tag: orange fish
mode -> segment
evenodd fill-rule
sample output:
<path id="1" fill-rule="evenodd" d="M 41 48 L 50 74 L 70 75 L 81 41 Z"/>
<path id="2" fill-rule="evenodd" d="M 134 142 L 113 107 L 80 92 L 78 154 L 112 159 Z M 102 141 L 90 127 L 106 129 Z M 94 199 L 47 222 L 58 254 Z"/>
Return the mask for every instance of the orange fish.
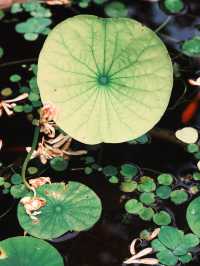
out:
<path id="1" fill-rule="evenodd" d="M 188 124 L 194 116 L 199 108 L 200 102 L 200 92 L 199 92 L 186 107 L 183 112 L 181 118 L 182 123 L 184 124 Z"/>

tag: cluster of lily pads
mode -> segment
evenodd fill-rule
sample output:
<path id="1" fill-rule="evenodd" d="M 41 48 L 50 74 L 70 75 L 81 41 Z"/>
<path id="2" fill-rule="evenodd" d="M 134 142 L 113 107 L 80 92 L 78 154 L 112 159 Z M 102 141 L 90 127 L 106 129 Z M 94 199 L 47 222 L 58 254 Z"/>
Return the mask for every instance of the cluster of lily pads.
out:
<path id="1" fill-rule="evenodd" d="M 122 164 L 120 168 L 116 167 L 112 165 L 108 165 L 103 167 L 97 164 L 96 163 L 94 157 L 90 156 L 85 156 L 81 158 L 84 161 L 85 167 L 83 168 L 86 175 L 89 175 L 93 173 L 93 171 L 97 171 L 102 173 L 110 183 L 117 185 L 121 191 L 127 194 L 130 199 L 126 202 L 125 206 L 125 210 L 130 214 L 138 215 L 142 220 L 148 221 L 153 220 L 154 223 L 158 225 L 167 225 L 172 222 L 172 218 L 167 210 L 162 209 L 161 202 L 164 200 L 170 200 L 172 204 L 179 205 L 184 204 L 190 199 L 190 195 L 195 194 L 199 191 L 198 182 L 196 184 L 192 184 L 188 189 L 181 187 L 182 184 L 172 175 L 168 173 L 162 173 L 155 178 L 143 175 L 141 169 L 137 166 L 133 164 Z"/>
<path id="2" fill-rule="evenodd" d="M 20 4 L 21 3 L 15 3 L 11 8 L 11 13 L 13 14 L 17 14 L 22 12 L 26 12 L 28 13 L 30 17 L 26 21 L 17 23 L 15 28 L 16 32 L 23 34 L 25 40 L 30 41 L 36 41 L 40 34 L 44 35 L 48 35 L 49 31 L 50 33 L 50 28 L 48 27 L 52 24 L 52 20 L 51 18 L 52 14 L 50 10 L 50 9 L 45 6 L 44 6 L 38 1 L 28 1 L 28 2 Z"/>

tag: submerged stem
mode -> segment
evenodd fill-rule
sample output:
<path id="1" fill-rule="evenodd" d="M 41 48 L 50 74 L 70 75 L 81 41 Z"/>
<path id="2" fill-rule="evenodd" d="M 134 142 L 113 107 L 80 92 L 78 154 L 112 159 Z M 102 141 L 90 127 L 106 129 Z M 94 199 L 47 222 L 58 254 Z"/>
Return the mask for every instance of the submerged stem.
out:
<path id="1" fill-rule="evenodd" d="M 30 152 L 28 153 L 26 158 L 23 164 L 21 174 L 24 185 L 30 190 L 34 190 L 33 189 L 26 180 L 26 170 L 29 162 L 33 153 L 36 148 L 38 141 L 39 134 L 40 132 L 40 128 L 37 126 L 36 125 L 34 132 L 33 140 Z"/>
<path id="2" fill-rule="evenodd" d="M 170 21 L 172 17 L 170 16 L 168 16 L 164 22 L 155 30 L 155 33 L 157 33 L 163 29 Z"/>
<path id="3" fill-rule="evenodd" d="M 0 68 L 3 67 L 11 66 L 17 64 L 19 64 L 28 63 L 33 61 L 37 61 L 37 58 L 29 58 L 27 59 L 19 60 L 7 62 L 0 64 Z"/>

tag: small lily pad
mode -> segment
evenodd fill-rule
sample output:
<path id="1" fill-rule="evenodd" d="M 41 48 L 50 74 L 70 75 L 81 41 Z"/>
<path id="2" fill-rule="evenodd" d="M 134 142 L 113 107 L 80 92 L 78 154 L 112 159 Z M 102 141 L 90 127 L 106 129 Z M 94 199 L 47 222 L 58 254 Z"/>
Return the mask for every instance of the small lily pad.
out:
<path id="1" fill-rule="evenodd" d="M 18 209 L 18 219 L 20 224 L 22 228 L 30 234 L 36 237 L 46 239 L 51 239 L 56 238 L 69 231 L 80 231 L 88 229 L 94 225 L 100 217 L 101 213 L 101 204 L 100 200 L 97 196 L 91 189 L 84 185 L 77 182 L 70 182 L 66 185 L 62 183 L 45 184 L 37 189 L 37 196 L 45 199 L 47 203 L 41 210 L 41 214 L 39 214 L 37 223 L 34 223 L 32 219 L 26 214 L 24 206 L 19 202 Z"/>
<path id="2" fill-rule="evenodd" d="M 17 74 L 12 74 L 14 75 L 11 75 L 9 79 L 11 80 L 9 81 L 16 83 L 14 82 L 19 82 L 21 80 L 21 76 Z"/>
<path id="3" fill-rule="evenodd" d="M 172 184 L 173 180 L 173 176 L 170 174 L 162 173 L 164 174 L 159 175 L 157 178 L 159 184 L 162 185 L 168 186 Z"/>
<path id="4" fill-rule="evenodd" d="M 11 183 L 15 185 L 21 184 L 22 183 L 22 179 L 21 175 L 16 173 L 17 174 L 13 174 L 11 177 Z"/>
<path id="5" fill-rule="evenodd" d="M 86 175 L 90 175 L 93 171 L 94 170 L 90 167 L 88 166 L 84 168 L 84 172 Z"/>
<path id="6" fill-rule="evenodd" d="M 105 12 L 108 17 L 124 17 L 128 16 L 128 9 L 124 3 L 118 1 L 114 1 L 110 3 L 108 3 L 105 7 Z"/>
<path id="7" fill-rule="evenodd" d="M 115 184 L 119 183 L 119 180 L 117 176 L 112 176 L 109 178 L 109 182 L 113 184 Z"/>
<path id="8" fill-rule="evenodd" d="M 51 168 L 55 170 L 56 171 L 63 171 L 67 169 L 69 162 L 70 161 L 66 160 L 62 157 L 56 157 L 50 160 L 50 164 Z"/>
<path id="9" fill-rule="evenodd" d="M 153 217 L 154 213 L 153 209 L 150 207 L 146 208 L 148 207 L 143 207 L 141 211 L 139 212 L 139 216 L 142 220 L 146 221 L 150 221 Z"/>
<path id="10" fill-rule="evenodd" d="M 200 181 L 200 172 L 194 172 L 193 175 L 193 179 L 197 181 Z"/>
<path id="11" fill-rule="evenodd" d="M 140 182 L 138 186 L 138 190 L 142 192 L 150 192 L 155 191 L 156 187 L 156 185 L 153 179 L 147 176 L 143 176 L 142 178 L 141 176 Z"/>
<path id="12" fill-rule="evenodd" d="M 155 194 L 150 192 L 145 192 L 141 193 L 139 198 L 142 203 L 146 205 L 150 205 L 154 203 L 155 201 Z"/>
<path id="13" fill-rule="evenodd" d="M 159 186 L 156 190 L 156 194 L 159 198 L 164 199 L 168 199 L 170 196 L 171 191 L 172 191 L 171 187 L 167 186 Z"/>
<path id="14" fill-rule="evenodd" d="M 130 180 L 129 180 L 122 182 L 120 185 L 120 190 L 124 192 L 132 192 L 136 190 L 137 186 L 137 182 Z"/>
<path id="15" fill-rule="evenodd" d="M 182 48 L 183 53 L 189 56 L 195 57 L 196 56 L 200 56 L 200 36 L 194 36 L 196 37 L 191 38 L 193 39 L 187 40 L 183 43 Z"/>
<path id="16" fill-rule="evenodd" d="M 195 153 L 199 151 L 199 146 L 196 144 L 188 144 L 187 147 L 187 151 L 190 153 Z"/>
<path id="17" fill-rule="evenodd" d="M 187 209 L 187 213 L 186 216 L 188 224 L 193 233 L 200 237 L 200 205 L 200 197 L 197 197 L 190 203 Z"/>
<path id="18" fill-rule="evenodd" d="M 133 214 L 139 214 L 142 209 L 143 209 L 143 204 L 135 199 L 131 199 L 127 201 L 125 205 L 125 208 L 128 213 Z"/>
<path id="19" fill-rule="evenodd" d="M 4 53 L 4 51 L 2 47 L 0 45 L 0 58 L 3 57 Z"/>
<path id="20" fill-rule="evenodd" d="M 133 177 L 137 174 L 138 170 L 136 166 L 131 164 L 124 164 L 121 166 L 121 170 L 120 173 L 125 177 L 129 177 L 129 178 Z"/>
<path id="21" fill-rule="evenodd" d="M 164 6 L 168 12 L 172 13 L 176 13 L 182 11 L 184 7 L 184 4 L 182 0 L 164 0 Z"/>
<path id="22" fill-rule="evenodd" d="M 177 205 L 181 204 L 187 201 L 188 200 L 188 196 L 187 192 L 181 189 L 179 190 L 175 190 L 171 192 L 170 197 L 171 201 Z"/>
<path id="23" fill-rule="evenodd" d="M 15 198 L 18 199 L 26 196 L 29 192 L 25 186 L 24 184 L 20 184 L 16 185 L 13 185 L 10 190 L 11 195 Z"/>
<path id="24" fill-rule="evenodd" d="M 24 237 L 18 236 L 20 237 L 15 237 L 9 238 L 0 242 L 0 266 L 14 266 L 12 265 L 20 266 L 18 265 L 28 266 L 33 265 L 42 266 L 46 265 L 51 266 L 64 266 L 63 260 L 61 256 L 55 248 L 45 241 L 31 237 Z"/>
<path id="25" fill-rule="evenodd" d="M 154 214 L 153 219 L 154 223 L 160 226 L 163 225 L 169 225 L 171 222 L 171 217 L 168 213 L 164 211 L 160 211 L 159 213 Z"/>
<path id="26" fill-rule="evenodd" d="M 107 165 L 109 166 L 105 166 L 103 169 L 103 174 L 108 177 L 115 175 L 117 175 L 118 172 L 116 167 L 111 165 Z"/>

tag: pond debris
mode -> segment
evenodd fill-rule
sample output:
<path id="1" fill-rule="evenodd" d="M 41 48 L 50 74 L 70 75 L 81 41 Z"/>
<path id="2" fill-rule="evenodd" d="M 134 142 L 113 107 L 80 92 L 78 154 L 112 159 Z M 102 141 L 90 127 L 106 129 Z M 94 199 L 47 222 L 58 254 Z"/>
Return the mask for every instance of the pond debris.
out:
<path id="1" fill-rule="evenodd" d="M 3 143 L 2 139 L 0 139 L 0 151 L 2 149 Z"/>
<path id="2" fill-rule="evenodd" d="M 37 177 L 39 178 L 29 179 L 29 183 L 31 186 L 32 187 L 35 189 L 47 183 L 51 184 L 51 182 L 50 177 Z"/>
<path id="3" fill-rule="evenodd" d="M 196 143 L 198 139 L 198 133 L 197 129 L 196 129 L 192 127 L 185 127 L 181 129 L 176 131 L 175 134 L 176 138 L 180 140 L 185 143 L 190 144 Z"/>
<path id="4" fill-rule="evenodd" d="M 23 100 L 27 98 L 28 98 L 28 93 L 24 93 L 20 95 L 15 98 L 7 100 L 1 100 L 0 103 L 0 116 L 4 115 L 3 114 L 3 111 L 5 111 L 5 113 L 9 116 L 10 116 L 15 112 L 12 109 L 16 106 L 16 102 Z"/>
<path id="5" fill-rule="evenodd" d="M 199 86 L 200 88 L 200 78 L 199 76 L 196 80 L 190 79 L 188 81 L 190 85 L 195 86 Z"/>
<path id="6" fill-rule="evenodd" d="M 43 2 L 49 5 L 71 5 L 71 0 L 46 0 Z"/>
<path id="7" fill-rule="evenodd" d="M 159 262 L 159 260 L 154 258 L 142 258 L 145 256 L 153 253 L 155 251 L 151 248 L 146 248 L 141 251 L 140 250 L 137 254 L 135 248 L 135 247 L 138 241 L 141 243 L 143 241 L 139 238 L 137 238 L 133 240 L 130 246 L 130 252 L 133 256 L 123 262 L 123 263 L 128 264 L 133 264 L 135 263 L 140 264 L 153 265 L 157 265 Z M 160 228 L 156 228 L 149 236 L 147 240 L 150 241 L 157 237 L 160 231 Z"/>
<path id="8" fill-rule="evenodd" d="M 57 114 L 57 110 L 56 109 L 53 105 L 49 104 L 45 104 L 41 109 L 40 114 L 40 119 L 39 123 L 40 127 L 40 132 L 42 132 L 48 136 L 50 138 L 54 138 L 55 136 L 55 127 L 56 125 L 54 121 L 53 121 L 55 118 Z"/>
<path id="9" fill-rule="evenodd" d="M 65 135 L 61 133 L 55 139 L 45 140 L 44 136 L 42 139 L 42 142 L 39 143 L 38 146 L 37 150 L 33 152 L 31 159 L 38 157 L 39 157 L 41 162 L 44 164 L 46 164 L 48 160 L 53 158 L 56 157 L 62 157 L 65 159 L 69 159 L 69 156 L 74 155 L 83 155 L 87 153 L 87 151 L 83 150 L 74 151 L 70 149 L 70 145 L 72 140 L 72 138 L 67 135 Z M 31 147 L 27 147 L 26 150 L 29 152 L 31 149 Z"/>
<path id="10" fill-rule="evenodd" d="M 46 205 L 46 200 L 43 198 L 39 197 L 35 197 L 25 196 L 20 201 L 21 205 L 22 203 L 24 207 L 26 212 L 30 217 L 33 221 L 38 222 L 39 222 L 38 216 L 37 218 L 36 216 L 40 214 L 41 214 L 41 210 L 40 212 L 39 210 Z"/>
<path id="11" fill-rule="evenodd" d="M 0 247 L 0 260 L 3 259 L 7 258 L 6 252 Z"/>

